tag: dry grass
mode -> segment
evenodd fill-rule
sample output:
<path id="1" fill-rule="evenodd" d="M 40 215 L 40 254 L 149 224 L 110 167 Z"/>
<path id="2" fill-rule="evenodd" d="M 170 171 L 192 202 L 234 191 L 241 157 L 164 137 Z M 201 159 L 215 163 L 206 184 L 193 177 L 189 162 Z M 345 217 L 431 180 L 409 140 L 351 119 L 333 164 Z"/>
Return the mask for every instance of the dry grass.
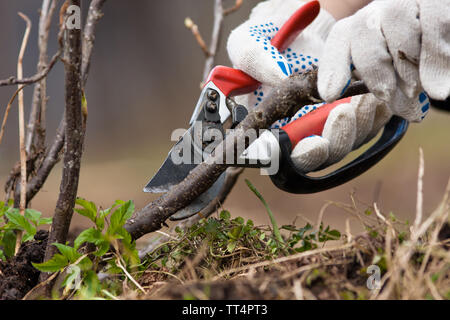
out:
<path id="1" fill-rule="evenodd" d="M 438 300 L 450 298 L 450 245 L 449 204 L 450 182 L 439 206 L 424 221 L 422 217 L 422 195 L 423 161 L 420 161 L 416 217 L 412 225 L 405 221 L 400 221 L 391 214 L 387 215 L 380 212 L 376 203 L 364 210 L 358 209 L 356 199 L 352 198 L 351 204 L 329 202 L 320 213 L 316 227 L 320 225 L 325 208 L 335 206 L 344 209 L 348 214 L 346 229 L 340 240 L 328 242 L 314 249 L 293 254 L 282 249 L 270 256 L 267 247 L 256 249 L 253 242 L 240 242 L 232 253 L 225 254 L 216 247 L 208 247 L 208 240 L 202 237 L 189 240 L 186 246 L 187 233 L 182 237 L 168 243 L 165 249 L 167 254 L 182 244 L 192 252 L 176 264 L 161 266 L 152 265 L 138 277 L 140 284 L 146 291 L 146 295 L 139 295 L 133 290 L 126 290 L 120 298 L 165 299 L 375 299 L 433 299 Z M 373 265 L 380 271 L 379 288 L 368 289 L 368 280 L 372 273 Z M 349 219 L 355 219 L 361 223 L 366 231 L 362 234 L 352 235 L 350 228 Z M 271 229 L 266 226 L 260 229 L 269 233 Z M 283 237 L 288 242 L 290 236 L 285 233 Z"/>

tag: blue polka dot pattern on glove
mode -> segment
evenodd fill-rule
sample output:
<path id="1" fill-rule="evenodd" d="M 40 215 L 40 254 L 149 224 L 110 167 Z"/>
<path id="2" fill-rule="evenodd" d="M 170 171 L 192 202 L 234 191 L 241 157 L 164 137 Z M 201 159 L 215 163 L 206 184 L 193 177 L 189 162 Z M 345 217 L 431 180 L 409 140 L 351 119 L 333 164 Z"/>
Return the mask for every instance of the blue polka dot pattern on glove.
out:
<path id="1" fill-rule="evenodd" d="M 260 43 L 264 51 L 269 51 L 271 55 L 283 73 L 287 76 L 294 74 L 301 74 L 315 68 L 319 60 L 310 56 L 295 52 L 290 48 L 288 48 L 282 52 L 279 52 L 270 42 L 275 35 L 279 28 L 275 26 L 272 22 L 264 24 L 250 26 L 249 29 L 250 36 L 254 38 L 256 42 Z"/>
<path id="2" fill-rule="evenodd" d="M 421 92 L 419 96 L 420 107 L 421 109 L 422 115 L 421 119 L 423 120 L 426 116 L 430 108 L 430 103 L 428 95 L 425 92 Z"/>

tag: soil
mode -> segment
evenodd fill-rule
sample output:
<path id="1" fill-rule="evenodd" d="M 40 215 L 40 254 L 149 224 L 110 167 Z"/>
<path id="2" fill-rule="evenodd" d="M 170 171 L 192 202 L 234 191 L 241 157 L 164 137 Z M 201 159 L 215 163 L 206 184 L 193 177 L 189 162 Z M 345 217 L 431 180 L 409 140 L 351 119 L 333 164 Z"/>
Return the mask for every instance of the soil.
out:
<path id="1" fill-rule="evenodd" d="M 15 300 L 22 299 L 38 282 L 40 272 L 32 266 L 32 262 L 36 263 L 40 263 L 44 260 L 45 248 L 47 243 L 48 233 L 47 231 L 39 230 L 34 237 L 34 240 L 23 243 L 17 255 L 8 261 L 4 262 L 0 260 L 0 300 Z"/>

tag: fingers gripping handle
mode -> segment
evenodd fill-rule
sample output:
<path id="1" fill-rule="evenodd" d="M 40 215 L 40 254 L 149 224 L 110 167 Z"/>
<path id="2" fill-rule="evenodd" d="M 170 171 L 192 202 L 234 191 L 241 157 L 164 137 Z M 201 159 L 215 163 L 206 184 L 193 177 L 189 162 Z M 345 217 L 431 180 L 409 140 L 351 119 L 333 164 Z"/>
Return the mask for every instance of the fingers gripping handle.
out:
<path id="1" fill-rule="evenodd" d="M 281 128 L 287 133 L 293 149 L 302 139 L 314 135 L 322 135 L 323 129 L 327 119 L 330 113 L 333 109 L 339 105 L 343 104 L 350 103 L 351 97 L 339 100 L 333 103 L 324 105 L 292 122 Z"/>
<path id="2" fill-rule="evenodd" d="M 290 193 L 301 194 L 306 194 L 320 192 L 343 184 L 355 178 L 368 170 L 376 164 L 390 152 L 402 138 L 406 132 L 408 127 L 408 121 L 394 115 L 385 127 L 382 135 L 376 143 L 372 147 L 359 157 L 343 167 L 329 174 L 319 177 L 311 177 L 297 170 L 290 157 L 292 148 L 289 142 L 290 137 L 282 132 L 280 136 L 281 157 L 278 172 L 270 177 L 273 183 L 280 189 Z"/>
<path id="3" fill-rule="evenodd" d="M 318 15 L 320 11 L 320 5 L 319 1 L 310 1 L 298 9 L 288 20 L 271 40 L 271 44 L 279 51 L 285 50 L 309 24 L 311 24 Z M 242 71 L 240 70 L 222 66 L 216 66 L 211 72 L 206 82 L 206 84 L 211 81 L 227 96 L 239 95 L 242 94 L 249 93 L 257 89 L 261 84 L 256 80 Z"/>

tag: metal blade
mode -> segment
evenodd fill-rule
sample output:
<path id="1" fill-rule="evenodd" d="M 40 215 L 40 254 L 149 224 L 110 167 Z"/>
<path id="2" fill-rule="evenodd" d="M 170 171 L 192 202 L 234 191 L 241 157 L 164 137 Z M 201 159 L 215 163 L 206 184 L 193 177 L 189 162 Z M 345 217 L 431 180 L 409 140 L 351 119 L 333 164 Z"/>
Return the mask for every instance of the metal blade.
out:
<path id="1" fill-rule="evenodd" d="M 162 165 L 158 171 L 148 183 L 144 188 L 144 192 L 155 193 L 163 193 L 169 191 L 172 187 L 180 182 L 186 178 L 190 171 L 198 165 L 194 162 L 190 163 L 186 163 L 176 164 L 173 161 L 172 153 L 177 152 L 178 155 L 182 149 L 182 144 L 184 139 L 190 139 L 187 141 L 190 141 L 191 130 L 188 130 L 176 144 L 172 148 L 169 152 L 167 157 Z M 194 156 L 197 151 L 195 147 L 191 147 L 193 157 L 190 159 L 195 159 Z"/>
<path id="2" fill-rule="evenodd" d="M 220 192 L 225 181 L 226 172 L 224 172 L 209 189 L 202 194 L 189 205 L 183 209 L 180 210 L 169 218 L 172 221 L 176 221 L 186 219 L 196 214 L 201 212 L 207 205 L 217 197 Z"/>

